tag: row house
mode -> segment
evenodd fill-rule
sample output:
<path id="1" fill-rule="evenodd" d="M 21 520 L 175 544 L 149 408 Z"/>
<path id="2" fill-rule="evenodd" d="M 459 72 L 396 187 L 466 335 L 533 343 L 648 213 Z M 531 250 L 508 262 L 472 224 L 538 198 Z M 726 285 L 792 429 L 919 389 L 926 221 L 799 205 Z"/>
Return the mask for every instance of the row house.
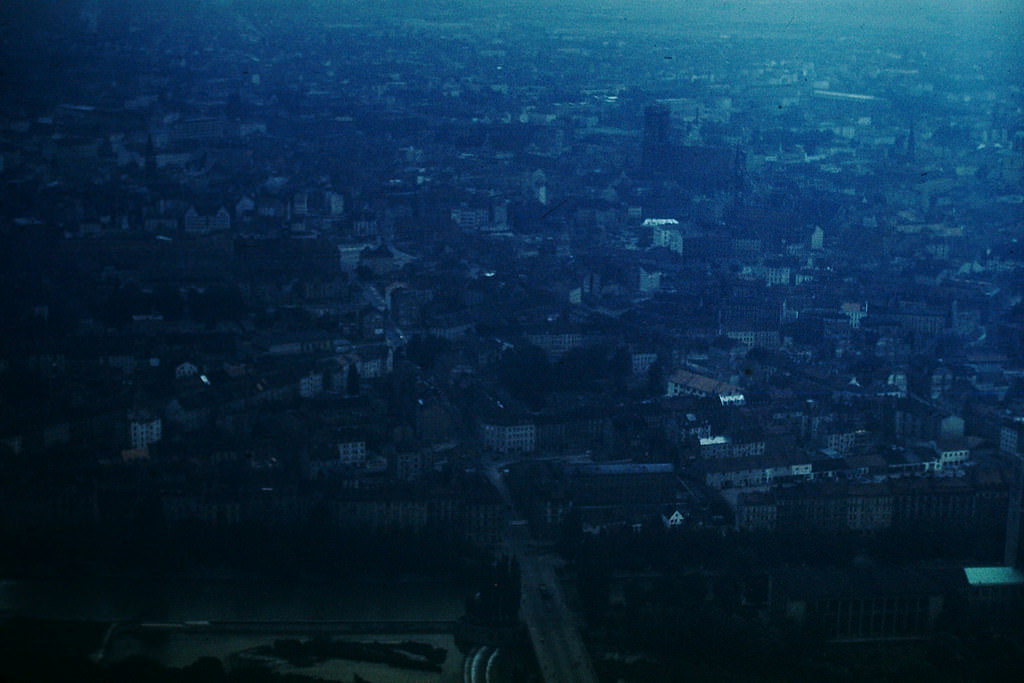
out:
<path id="1" fill-rule="evenodd" d="M 734 511 L 736 528 L 740 530 L 753 531 L 773 531 L 777 530 L 778 504 L 774 491 L 750 491 L 739 494 Z"/>
<path id="2" fill-rule="evenodd" d="M 716 398 L 724 405 L 742 405 L 746 402 L 742 389 L 734 385 L 683 369 L 678 369 L 669 377 L 666 392 L 666 397 L 685 396 L 694 396 L 708 398 Z"/>
<path id="3" fill-rule="evenodd" d="M 1000 426 L 999 437 L 999 449 L 1002 454 L 1013 456 L 1019 456 L 1024 454 L 1024 417 L 1019 417 L 1008 419 Z"/>
<path id="4" fill-rule="evenodd" d="M 529 343 L 540 348 L 553 360 L 559 359 L 572 349 L 582 347 L 585 337 L 581 332 L 545 333 L 527 333 L 526 337 Z"/>
<path id="5" fill-rule="evenodd" d="M 415 481 L 423 477 L 434 465 L 438 455 L 431 451 L 413 450 L 411 451 L 402 451 L 394 454 L 391 459 L 393 464 L 392 471 L 395 478 L 400 481 Z"/>
<path id="6" fill-rule="evenodd" d="M 469 206 L 465 204 L 461 204 L 460 206 L 452 208 L 450 212 L 450 219 L 454 224 L 463 229 L 481 229 L 491 224 L 491 213 L 489 207 L 477 206 Z"/>
<path id="7" fill-rule="evenodd" d="M 186 233 L 193 234 L 208 234 L 216 232 L 224 232 L 231 229 L 231 215 L 225 207 L 221 206 L 215 213 L 200 213 L 193 205 L 185 213 L 183 219 L 183 226 Z"/>
<path id="8" fill-rule="evenodd" d="M 760 440 L 745 442 L 734 442 L 730 436 L 710 436 L 699 440 L 701 458 L 709 459 L 722 458 L 747 458 L 765 455 L 765 441 Z"/>
<path id="9" fill-rule="evenodd" d="M 957 467 L 965 465 L 971 460 L 970 449 L 966 439 L 943 440 L 928 444 L 935 456 L 932 469 L 940 471 L 949 467 Z"/>
<path id="10" fill-rule="evenodd" d="M 394 357 L 393 350 L 388 344 L 371 344 L 358 347 L 354 353 L 347 354 L 346 358 L 357 366 L 360 378 L 371 379 L 383 377 L 393 371 L 394 365 Z"/>
<path id="11" fill-rule="evenodd" d="M 612 436 L 612 423 L 609 415 L 601 414 L 590 410 L 562 414 L 538 416 L 536 422 L 536 448 L 541 449 L 553 449 L 602 447 L 610 443 Z"/>
<path id="12" fill-rule="evenodd" d="M 738 496 L 735 511 L 737 529 L 752 531 L 767 531 L 799 529 L 814 529 L 828 531 L 850 531 L 869 532 L 891 528 L 895 508 L 894 497 L 886 486 L 875 486 L 855 484 L 812 484 L 808 483 L 765 491 L 744 492 Z"/>
<path id="13" fill-rule="evenodd" d="M 646 226 L 650 225 L 652 234 L 652 246 L 664 248 L 678 254 L 683 254 L 684 242 L 682 232 L 673 225 L 678 226 L 678 221 L 670 224 L 651 224 L 647 222 L 653 219 L 649 219 L 643 224 Z"/>
<path id="14" fill-rule="evenodd" d="M 330 506 L 334 522 L 340 526 L 350 528 L 377 529 L 399 528 L 414 529 L 422 529 L 428 526 L 449 525 L 457 520 L 460 512 L 458 500 L 451 498 L 409 498 L 388 496 L 388 497 L 370 497 L 358 499 L 344 499 L 331 501 Z"/>
<path id="15" fill-rule="evenodd" d="M 578 502 L 585 505 L 602 505 L 632 503 L 665 503 L 675 500 L 678 484 L 674 468 L 670 463 L 589 463 L 572 466 L 567 470 Z"/>
<path id="16" fill-rule="evenodd" d="M 979 508 L 988 512 L 994 506 L 1003 508 L 1000 517 L 1005 518 L 1006 512 L 1005 504 L 1000 506 L 998 500 L 989 500 L 980 506 L 979 488 L 965 479 L 912 478 L 891 482 L 894 500 L 893 525 L 912 527 L 926 526 L 966 528 L 981 520 Z"/>
<path id="17" fill-rule="evenodd" d="M 495 497 L 482 497 L 478 499 L 467 500 L 462 507 L 463 521 L 463 533 L 467 541 L 479 548 L 496 549 L 503 543 L 503 533 L 506 523 L 506 513 L 501 500 Z"/>
<path id="18" fill-rule="evenodd" d="M 161 496 L 162 515 L 167 524 L 173 527 L 186 522 L 197 521 L 216 526 L 231 526 L 239 524 L 242 518 L 241 504 L 238 500 L 214 496 L 205 496 L 175 492 L 170 492 Z"/>
<path id="19" fill-rule="evenodd" d="M 537 425 L 531 421 L 513 421 L 503 422 L 493 421 L 481 423 L 481 438 L 485 448 L 504 454 L 533 452 L 537 447 Z"/>
<path id="20" fill-rule="evenodd" d="M 798 626 L 809 628 L 829 642 L 872 642 L 924 640 L 931 636 L 936 623 L 944 610 L 946 597 L 951 591 L 952 583 L 912 570 L 866 570 L 860 569 L 834 570 L 793 567 L 773 570 L 771 580 L 772 589 L 769 608 L 771 614 L 778 618 L 786 618 Z"/>
<path id="21" fill-rule="evenodd" d="M 129 440 L 132 448 L 140 450 L 145 449 L 151 444 L 158 442 L 162 439 L 163 425 L 161 418 L 147 413 L 140 413 L 129 416 L 128 422 Z"/>
<path id="22" fill-rule="evenodd" d="M 723 326 L 721 331 L 725 336 L 742 344 L 749 349 L 756 347 L 770 349 L 778 349 L 781 345 L 781 338 L 778 330 L 767 329 L 745 326 L 740 323 L 734 323 L 728 326 Z"/>
<path id="23" fill-rule="evenodd" d="M 428 333 L 432 336 L 451 341 L 458 341 L 471 332 L 477 326 L 473 315 L 467 311 L 457 311 L 452 313 L 432 317 L 427 326 Z"/>
<path id="24" fill-rule="evenodd" d="M 869 434 L 866 430 L 860 429 L 853 430 L 840 430 L 831 432 L 825 435 L 825 447 L 834 451 L 842 456 L 850 455 L 860 450 L 866 444 Z"/>
<path id="25" fill-rule="evenodd" d="M 322 372 L 312 371 L 303 375 L 299 379 L 299 387 L 298 391 L 301 398 L 314 398 L 322 394 L 324 390 L 324 375 Z"/>
<path id="26" fill-rule="evenodd" d="M 366 463 L 367 453 L 366 442 L 362 439 L 341 440 L 337 445 L 338 456 L 337 460 L 344 465 L 356 467 L 361 467 Z"/>
<path id="27" fill-rule="evenodd" d="M 642 351 L 638 350 L 632 352 L 630 356 L 631 364 L 631 371 L 634 376 L 642 376 L 646 375 L 654 364 L 658 359 L 658 353 L 651 351 Z"/>
<path id="28" fill-rule="evenodd" d="M 869 532 L 895 528 L 969 528 L 976 524 L 1005 517 L 1008 501 L 1008 484 L 1001 480 L 991 483 L 980 477 L 973 479 L 952 479 L 918 478 L 869 483 L 861 482 L 809 482 L 762 491 L 746 491 L 737 496 L 736 511 L 736 528 L 755 531 L 808 528 L 829 531 L 848 531 Z"/>
<path id="29" fill-rule="evenodd" d="M 335 341 L 330 335 L 315 331 L 290 331 L 292 332 L 266 333 L 258 335 L 253 344 L 258 348 L 264 350 L 266 354 L 273 356 L 281 356 L 305 354 L 313 354 L 319 352 L 331 352 L 335 346 Z"/>
<path id="30" fill-rule="evenodd" d="M 790 455 L 760 456 L 745 458 L 726 458 L 706 461 L 701 465 L 705 475 L 705 484 L 713 489 L 752 488 L 771 485 L 775 483 L 814 479 L 816 476 L 814 464 L 809 456 L 798 454 Z"/>

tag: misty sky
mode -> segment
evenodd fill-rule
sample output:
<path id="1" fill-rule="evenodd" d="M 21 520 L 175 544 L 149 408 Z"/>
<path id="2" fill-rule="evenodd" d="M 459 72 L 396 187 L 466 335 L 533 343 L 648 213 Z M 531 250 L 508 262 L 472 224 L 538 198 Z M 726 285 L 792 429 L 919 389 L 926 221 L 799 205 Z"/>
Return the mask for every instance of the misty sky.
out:
<path id="1" fill-rule="evenodd" d="M 76 7 L 99 8 L 115 6 L 137 13 L 151 6 L 160 6 L 184 13 L 194 12 L 196 7 L 204 4 L 224 7 L 275 6 L 296 14 L 312 12 L 336 14 L 339 18 L 378 15 L 395 19 L 417 16 L 436 18 L 480 20 L 500 15 L 504 20 L 557 21 L 568 16 L 595 16 L 622 21 L 648 24 L 648 28 L 680 25 L 716 25 L 725 30 L 736 25 L 797 29 L 830 26 L 848 28 L 886 28 L 915 31 L 962 33 L 993 32 L 1019 39 L 1024 35 L 1024 4 L 1017 0 L 503 0 L 380 0 L 370 3 L 359 0 L 133 0 L 6 0 L 0 8 L 0 15 L 30 15 L 44 5 L 69 11 Z"/>

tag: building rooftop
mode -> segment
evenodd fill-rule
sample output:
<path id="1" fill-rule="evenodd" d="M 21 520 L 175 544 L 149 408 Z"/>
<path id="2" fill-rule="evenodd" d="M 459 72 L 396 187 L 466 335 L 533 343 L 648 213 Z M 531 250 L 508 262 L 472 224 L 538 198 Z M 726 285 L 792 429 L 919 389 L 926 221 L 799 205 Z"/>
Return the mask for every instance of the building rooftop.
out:
<path id="1" fill-rule="evenodd" d="M 965 567 L 964 572 L 969 586 L 1024 585 L 1024 573 L 1015 568 L 1006 566 L 985 566 L 983 567 Z"/>

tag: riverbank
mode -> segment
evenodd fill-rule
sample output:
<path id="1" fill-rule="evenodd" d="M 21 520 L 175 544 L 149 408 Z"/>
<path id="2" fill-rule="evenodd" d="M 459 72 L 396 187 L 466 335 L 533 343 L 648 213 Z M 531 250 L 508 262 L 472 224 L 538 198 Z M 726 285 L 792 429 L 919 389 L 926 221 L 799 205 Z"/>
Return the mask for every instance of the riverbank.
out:
<path id="1" fill-rule="evenodd" d="M 294 632 L 276 634 L 268 624 L 265 632 L 234 633 L 225 629 L 204 630 L 199 624 L 175 629 L 172 624 L 134 624 L 129 627 L 98 621 L 29 619 L 19 617 L 0 620 L 0 679 L 7 683 L 56 680 L 103 681 L 111 683 L 148 681 L 223 683 L 259 680 L 265 683 L 310 681 L 366 681 L 370 683 L 459 683 L 464 662 L 451 634 L 364 633 L 358 636 L 334 637 L 321 633 L 315 637 L 296 638 Z M 293 650 L 281 644 L 329 642 L 335 645 L 306 659 L 281 656 Z M 366 654 L 393 653 L 391 658 L 378 656 L 375 661 Z M 418 658 L 423 660 L 424 666 L 408 666 Z"/>
<path id="2" fill-rule="evenodd" d="M 254 633 L 252 624 L 335 622 L 377 624 L 346 638 L 392 642 L 411 639 L 409 633 L 390 633 L 388 623 L 452 623 L 462 616 L 471 587 L 459 581 L 406 575 L 386 578 L 365 577 L 346 581 L 276 581 L 217 577 L 148 579 L 140 577 L 105 577 L 68 580 L 0 580 L 0 610 L 5 638 L 3 680 L 12 681 L 41 662 L 70 664 L 87 660 L 98 651 L 111 623 L 194 625 L 188 633 L 156 629 L 126 628 L 114 633 L 106 645 L 103 667 L 141 657 L 165 667 L 184 668 L 203 658 L 216 658 L 224 667 L 235 653 L 272 644 L 274 640 L 324 632 L 312 626 L 275 631 L 271 624 Z M 448 651 L 442 672 L 402 672 L 382 664 L 330 660 L 303 668 L 281 663 L 274 670 L 349 682 L 355 673 L 374 683 L 446 683 L 460 680 L 462 660 L 451 633 L 417 634 L 414 639 Z M 203 632 L 202 623 L 248 623 L 248 627 Z"/>

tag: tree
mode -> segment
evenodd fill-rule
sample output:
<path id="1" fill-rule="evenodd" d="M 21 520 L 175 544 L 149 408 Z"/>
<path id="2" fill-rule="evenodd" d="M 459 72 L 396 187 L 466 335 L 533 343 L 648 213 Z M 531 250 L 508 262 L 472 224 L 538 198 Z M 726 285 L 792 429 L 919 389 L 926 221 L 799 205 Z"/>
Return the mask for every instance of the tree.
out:
<path id="1" fill-rule="evenodd" d="M 358 396 L 360 392 L 360 375 L 357 363 L 349 363 L 346 381 L 346 393 L 350 396 Z"/>
<path id="2" fill-rule="evenodd" d="M 522 345 L 506 351 L 501 358 L 498 373 L 499 379 L 512 396 L 529 404 L 535 408 L 540 407 L 551 387 L 551 367 L 543 350 L 534 345 Z"/>
<path id="3" fill-rule="evenodd" d="M 448 340 L 432 335 L 415 335 L 409 342 L 406 348 L 406 354 L 407 358 L 425 370 L 431 370 L 439 356 L 451 348 L 451 344 Z"/>
<path id="4" fill-rule="evenodd" d="M 130 283 L 111 292 L 98 313 L 99 320 L 112 327 L 122 327 L 130 321 L 133 314 L 144 313 L 148 312 L 148 302 L 145 296 L 134 283 Z"/>
<path id="5" fill-rule="evenodd" d="M 626 383 L 632 372 L 632 361 L 631 356 L 626 348 L 620 346 L 614 352 L 609 360 L 608 367 L 610 376 L 614 383 L 616 390 L 621 393 L 626 389 Z"/>
<path id="6" fill-rule="evenodd" d="M 589 624 L 597 626 L 603 624 L 609 604 L 610 592 L 611 568 L 608 556 L 602 553 L 590 552 L 583 556 L 578 564 L 578 592 L 584 614 Z"/>
<path id="7" fill-rule="evenodd" d="M 587 390 L 596 382 L 607 377 L 608 363 L 605 348 L 596 346 L 580 348 L 574 348 L 565 353 L 557 365 L 559 383 L 563 389 L 572 390 Z"/>
<path id="8" fill-rule="evenodd" d="M 177 321 L 182 318 L 184 311 L 184 300 L 179 290 L 175 287 L 164 285 L 156 287 L 151 297 L 152 305 L 167 321 Z"/>
<path id="9" fill-rule="evenodd" d="M 665 384 L 664 367 L 659 359 L 652 363 L 647 372 L 647 393 L 651 395 L 660 395 L 664 393 L 666 388 Z"/>
<path id="10" fill-rule="evenodd" d="M 189 295 L 188 300 L 191 316 L 195 321 L 210 324 L 215 324 L 222 321 L 239 319 L 245 311 L 244 299 L 239 289 L 235 286 L 223 285 L 210 286 L 206 291 L 193 290 Z"/>
<path id="11" fill-rule="evenodd" d="M 219 683 L 225 679 L 225 671 L 222 663 L 217 657 L 205 656 L 199 658 L 190 665 L 182 669 L 182 674 L 186 680 L 198 683 Z"/>

